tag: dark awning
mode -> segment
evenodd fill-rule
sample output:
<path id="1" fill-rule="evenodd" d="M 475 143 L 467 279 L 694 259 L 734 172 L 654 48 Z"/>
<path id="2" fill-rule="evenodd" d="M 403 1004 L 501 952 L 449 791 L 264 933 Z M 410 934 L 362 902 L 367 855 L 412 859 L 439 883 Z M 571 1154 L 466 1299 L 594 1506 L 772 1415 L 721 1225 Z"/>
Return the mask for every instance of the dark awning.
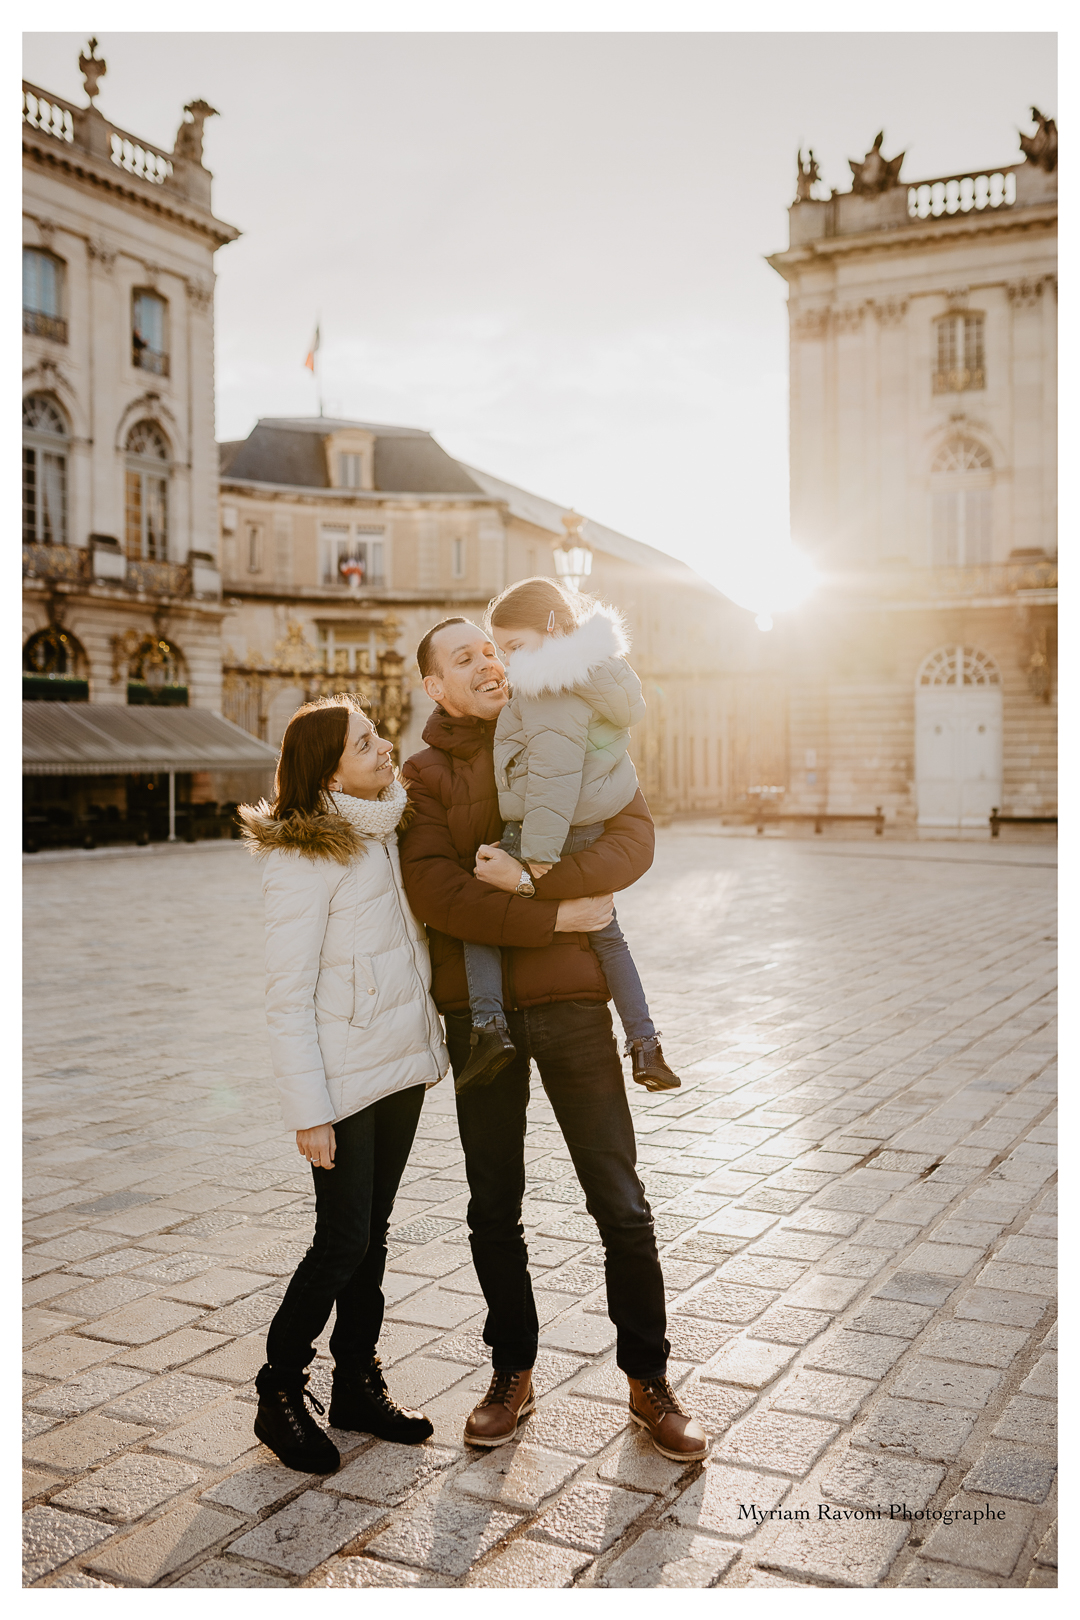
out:
<path id="1" fill-rule="evenodd" d="M 277 751 L 212 711 L 177 707 L 136 706 L 30 701 L 23 703 L 23 775 L 87 775 L 209 771 L 272 770 L 276 765 Z"/>

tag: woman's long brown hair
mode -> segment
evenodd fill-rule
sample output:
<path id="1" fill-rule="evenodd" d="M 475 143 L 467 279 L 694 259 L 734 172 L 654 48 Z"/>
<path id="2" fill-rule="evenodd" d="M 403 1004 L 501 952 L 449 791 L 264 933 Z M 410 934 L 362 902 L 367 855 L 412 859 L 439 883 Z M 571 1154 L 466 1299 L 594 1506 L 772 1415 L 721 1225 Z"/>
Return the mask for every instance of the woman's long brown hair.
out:
<path id="1" fill-rule="evenodd" d="M 325 789 L 340 760 L 346 744 L 350 713 L 364 713 L 360 702 L 350 694 L 335 694 L 304 705 L 294 713 L 286 728 L 282 742 L 275 780 L 273 815 L 279 822 L 295 812 L 310 814 L 326 808 Z"/>

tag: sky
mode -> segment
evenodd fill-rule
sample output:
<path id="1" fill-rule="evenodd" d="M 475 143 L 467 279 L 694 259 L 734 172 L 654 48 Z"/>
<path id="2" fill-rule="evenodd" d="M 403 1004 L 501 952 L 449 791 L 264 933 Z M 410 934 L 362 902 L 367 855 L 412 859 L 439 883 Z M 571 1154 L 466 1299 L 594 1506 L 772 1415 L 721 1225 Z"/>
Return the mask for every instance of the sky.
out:
<path id="1" fill-rule="evenodd" d="M 428 428 L 451 454 L 676 556 L 756 613 L 785 607 L 807 577 L 788 523 L 786 286 L 764 258 L 785 246 L 798 147 L 813 145 L 827 186 L 849 189 L 848 157 L 860 158 L 883 127 L 886 156 L 905 150 L 905 181 L 1018 160 L 1017 127 L 1029 128 L 1029 106 L 1057 115 L 1055 40 L 1051 33 L 100 33 L 99 52 L 109 64 L 97 105 L 112 122 L 170 150 L 184 103 L 201 96 L 221 113 L 207 123 L 205 161 L 214 174 L 214 211 L 244 234 L 217 254 L 217 437 L 243 438 L 260 416 L 316 415 L 317 387 L 302 365 L 318 320 L 325 414 Z M 24 35 L 24 76 L 70 100 L 84 101 L 76 62 L 85 36 L 61 32 Z"/>

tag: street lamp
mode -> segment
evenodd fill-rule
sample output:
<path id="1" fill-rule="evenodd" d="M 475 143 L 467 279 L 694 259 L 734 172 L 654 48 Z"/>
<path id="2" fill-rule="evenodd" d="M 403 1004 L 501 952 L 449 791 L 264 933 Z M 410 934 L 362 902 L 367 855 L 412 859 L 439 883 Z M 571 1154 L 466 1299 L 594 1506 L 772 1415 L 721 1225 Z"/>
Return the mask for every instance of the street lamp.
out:
<path id="1" fill-rule="evenodd" d="M 584 519 L 572 510 L 562 516 L 562 523 L 567 532 L 563 541 L 554 548 L 555 571 L 560 581 L 575 591 L 579 591 L 582 584 L 591 574 L 593 556 L 590 548 L 580 533 Z"/>

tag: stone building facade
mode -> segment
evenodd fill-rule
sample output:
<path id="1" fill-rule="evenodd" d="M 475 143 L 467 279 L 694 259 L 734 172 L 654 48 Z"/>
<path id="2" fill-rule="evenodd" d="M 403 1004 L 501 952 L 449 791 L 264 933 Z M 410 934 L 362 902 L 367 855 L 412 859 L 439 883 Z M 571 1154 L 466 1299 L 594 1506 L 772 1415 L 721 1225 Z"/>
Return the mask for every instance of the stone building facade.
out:
<path id="1" fill-rule="evenodd" d="M 274 744 L 297 704 L 315 693 L 352 687 L 366 692 L 384 733 L 394 737 L 401 758 L 418 748 L 430 705 L 420 686 L 414 650 L 430 625 L 454 613 L 477 619 L 506 582 L 555 571 L 554 551 L 568 540 L 565 509 L 452 458 L 424 430 L 321 418 L 261 420 L 246 440 L 221 446 L 221 550 L 224 597 L 224 714 Z M 636 762 L 649 801 L 660 814 L 743 804 L 747 789 L 784 771 L 786 751 L 783 675 L 768 664 L 772 648 L 750 617 L 673 558 L 587 519 L 568 522 L 592 553 L 592 572 L 581 588 L 619 605 L 630 623 L 633 662 L 644 680 L 649 711 L 636 740 Z"/>
<path id="2" fill-rule="evenodd" d="M 802 163 L 786 249 L 768 260 L 789 284 L 792 533 L 822 568 L 826 581 L 813 604 L 777 627 L 791 679 L 789 810 L 862 813 L 881 804 L 889 819 L 924 828 L 985 827 L 992 807 L 1017 816 L 1056 812 L 1056 129 L 1033 109 L 1038 126 L 1017 165 L 926 181 L 900 181 L 902 154 L 885 160 L 879 141 L 852 169 L 852 190 L 816 198 L 817 165 Z"/>
<path id="3" fill-rule="evenodd" d="M 81 59 L 88 105 L 79 107 L 31 84 L 23 85 L 24 234 L 23 239 L 23 465 L 24 697 L 112 704 L 168 699 L 218 710 L 221 701 L 217 459 L 214 425 L 214 254 L 240 234 L 211 212 L 211 176 L 202 163 L 203 124 L 214 110 L 199 100 L 188 105 L 171 153 L 113 126 L 94 105 L 105 66 L 93 43 Z"/>

